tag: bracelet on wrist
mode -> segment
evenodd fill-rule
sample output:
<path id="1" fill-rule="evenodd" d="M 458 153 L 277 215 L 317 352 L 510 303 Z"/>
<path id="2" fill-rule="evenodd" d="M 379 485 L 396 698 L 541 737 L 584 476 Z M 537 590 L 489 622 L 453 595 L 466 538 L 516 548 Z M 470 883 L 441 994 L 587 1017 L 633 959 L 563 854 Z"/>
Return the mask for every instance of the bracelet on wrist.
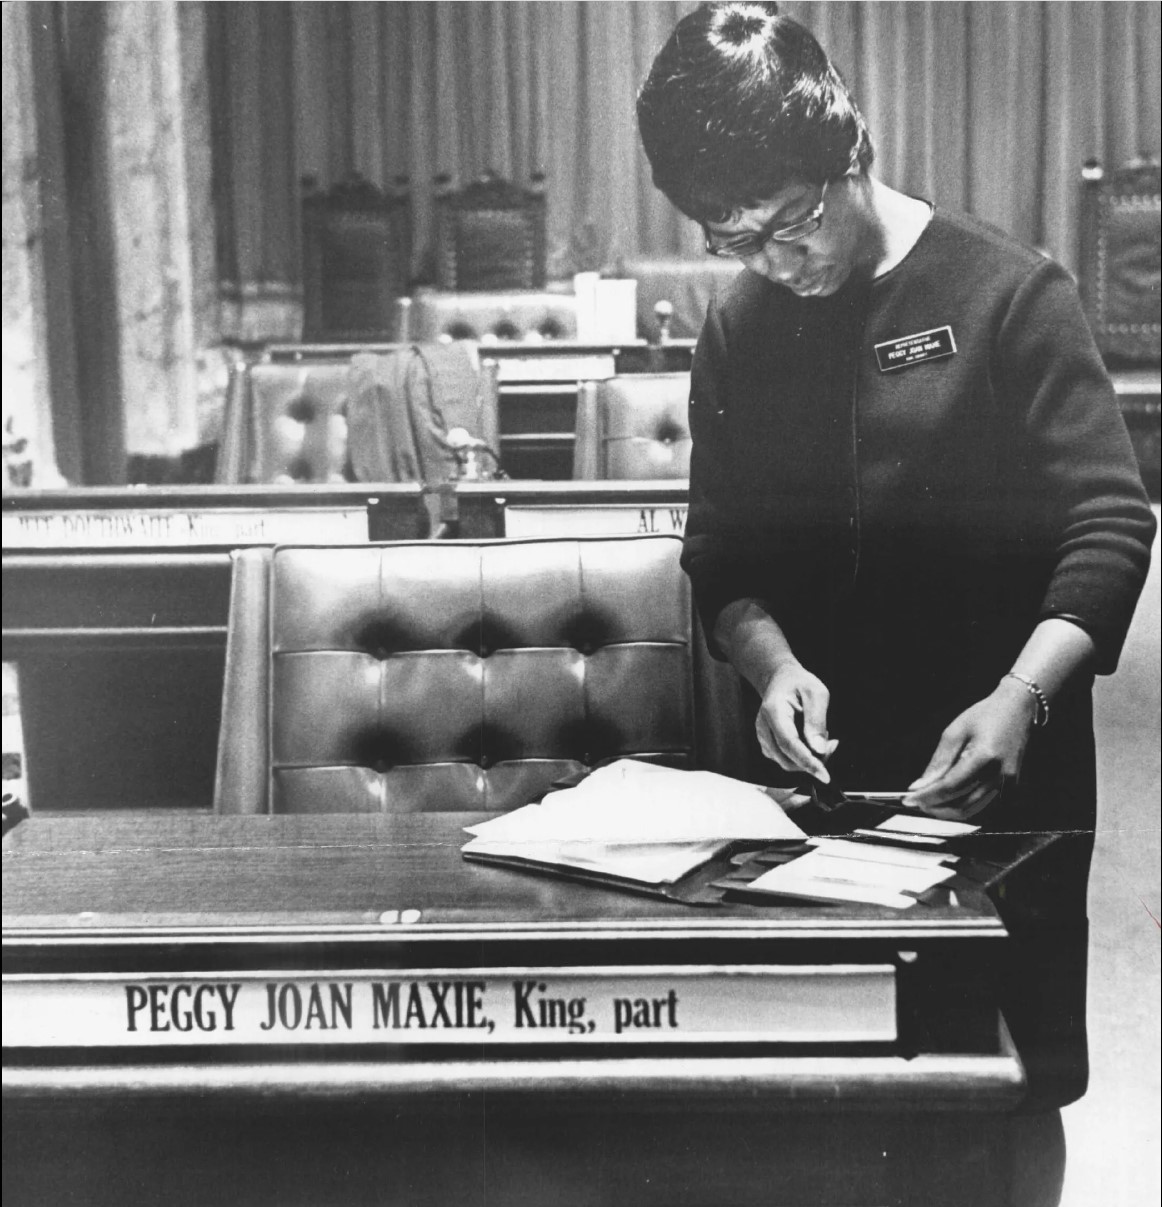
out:
<path id="1" fill-rule="evenodd" d="M 1034 728 L 1042 728 L 1048 723 L 1049 715 L 1049 702 L 1043 690 L 1035 680 L 1021 672 L 1009 671 L 1002 678 L 1010 678 L 1021 684 L 1032 697 L 1035 703 L 1035 710 L 1032 724 Z"/>

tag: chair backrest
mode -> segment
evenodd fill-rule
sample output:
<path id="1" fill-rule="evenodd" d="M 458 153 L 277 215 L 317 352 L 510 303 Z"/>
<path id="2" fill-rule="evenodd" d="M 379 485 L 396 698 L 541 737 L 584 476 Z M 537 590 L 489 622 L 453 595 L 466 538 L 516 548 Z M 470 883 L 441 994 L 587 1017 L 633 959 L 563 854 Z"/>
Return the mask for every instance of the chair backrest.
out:
<path id="1" fill-rule="evenodd" d="M 489 172 L 483 178 L 458 189 L 451 188 L 446 178 L 438 178 L 435 200 L 436 234 L 436 283 L 440 289 L 450 291 L 541 290 L 546 282 L 545 196 L 542 175 L 534 176 L 531 189 L 524 189 Z"/>
<path id="2" fill-rule="evenodd" d="M 574 454 L 574 478 L 636 480 L 688 478 L 691 445 L 688 412 L 690 374 L 686 372 L 624 374 L 601 381 L 579 383 Z"/>
<path id="3" fill-rule="evenodd" d="M 691 339 L 699 336 L 710 301 L 730 288 L 742 269 L 740 262 L 705 256 L 698 258 L 627 259 L 620 262 L 614 270 L 617 275 L 637 280 L 637 320 L 639 337 L 653 341 L 659 337 L 657 303 L 669 303 L 670 309 L 667 336 L 678 339 Z"/>
<path id="4" fill-rule="evenodd" d="M 1080 204 L 1079 289 L 1100 350 L 1109 363 L 1158 363 L 1162 354 L 1162 321 L 1159 310 L 1162 285 L 1162 197 L 1159 162 L 1139 161 L 1123 168 L 1107 172 L 1093 161 L 1083 170 Z"/>
<path id="5" fill-rule="evenodd" d="M 577 338 L 577 301 L 572 293 L 521 291 L 464 293 L 424 290 L 397 301 L 396 329 L 401 339 L 424 341 L 449 340 L 472 340 L 486 343 L 570 340 Z"/>
<path id="6" fill-rule="evenodd" d="M 345 361 L 325 363 L 259 363 L 249 366 L 249 390 L 252 409 L 253 462 L 248 471 L 248 481 L 285 485 L 347 481 L 348 446 L 347 396 L 350 365 Z"/>
<path id="7" fill-rule="evenodd" d="M 462 428 L 494 450 L 498 443 L 497 372 L 494 362 L 480 363 L 474 345 L 405 345 L 336 356 L 321 348 L 313 358 L 284 355 L 236 366 L 237 379 L 230 389 L 225 446 L 220 461 L 219 481 L 284 484 L 355 481 L 446 481 L 456 478 L 459 460 L 445 438 L 449 429 Z"/>
<path id="8" fill-rule="evenodd" d="M 303 340 L 357 340 L 394 338 L 395 299 L 408 293 L 411 252 L 411 202 L 405 178 L 399 178 L 388 192 L 382 191 L 356 175 L 324 192 L 306 177 L 301 205 L 303 270 Z"/>
<path id="9" fill-rule="evenodd" d="M 688 581 L 678 565 L 679 540 L 670 536 L 539 541 L 449 542 L 242 551 L 236 558 L 216 799 L 221 812 L 339 812 L 503 810 L 529 802 L 558 778 L 629 755 L 680 767 L 706 764 L 699 751 L 719 747 L 698 735 L 696 712 L 728 735 L 742 731 L 729 706 L 703 707 L 694 674 L 705 653 L 694 625 Z"/>

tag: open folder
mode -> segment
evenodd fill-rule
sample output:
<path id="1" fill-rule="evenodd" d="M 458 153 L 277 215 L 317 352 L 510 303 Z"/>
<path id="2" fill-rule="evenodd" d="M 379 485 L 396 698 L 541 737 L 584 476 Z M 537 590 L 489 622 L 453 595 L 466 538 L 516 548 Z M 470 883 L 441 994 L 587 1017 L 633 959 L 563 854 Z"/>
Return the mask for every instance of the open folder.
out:
<path id="1" fill-rule="evenodd" d="M 466 829 L 474 837 L 461 849 L 468 860 L 543 871 L 612 886 L 648 891 L 691 901 L 707 899 L 702 890 L 716 888 L 755 900 L 779 898 L 836 902 L 860 902 L 898 909 L 913 907 L 920 896 L 954 878 L 958 857 L 944 849 L 947 840 L 977 832 L 978 826 L 935 819 L 916 814 L 890 816 L 873 829 L 856 830 L 850 839 L 808 837 L 767 789 L 713 773 L 677 770 L 627 759 L 596 770 L 577 786 L 550 793 L 542 801 Z M 776 848 L 780 851 L 765 862 L 761 855 L 744 861 L 744 871 L 729 872 L 725 879 L 713 869 L 741 849 Z"/>

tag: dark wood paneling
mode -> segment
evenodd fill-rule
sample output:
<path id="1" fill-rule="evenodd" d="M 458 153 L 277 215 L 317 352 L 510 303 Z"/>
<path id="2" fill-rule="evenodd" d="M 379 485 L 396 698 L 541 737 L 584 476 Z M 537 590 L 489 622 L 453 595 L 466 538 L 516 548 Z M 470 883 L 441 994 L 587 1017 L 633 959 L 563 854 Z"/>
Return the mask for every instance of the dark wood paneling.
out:
<path id="1" fill-rule="evenodd" d="M 228 553 L 143 553 L 133 554 L 80 554 L 9 556 L 4 558 L 3 624 L 6 640 L 21 641 L 21 632 L 72 629 L 116 635 L 116 630 L 137 630 L 147 640 L 150 631 L 177 628 L 219 628 L 224 637 L 230 590 L 230 557 Z"/>
<path id="2" fill-rule="evenodd" d="M 216 642 L 189 649 L 167 643 L 135 648 L 95 648 L 90 641 L 22 655 L 18 660 L 30 799 L 33 809 L 69 810 L 126 807 L 166 809 L 212 807 L 225 651 L 224 632 Z"/>
<path id="3" fill-rule="evenodd" d="M 87 1207 L 229 1203 L 257 1207 L 314 1207 L 320 1203 L 358 1207 L 612 1207 L 705 1207 L 709 1203 L 741 1207 L 873 1207 L 992 1207 L 1005 1201 L 1009 1126 L 1004 1116 L 966 1113 L 871 1115 L 772 1114 L 741 1098 L 727 1110 L 701 1108 L 683 1099 L 629 1111 L 614 1096 L 581 1112 L 564 1097 L 543 1096 L 522 1111 L 508 1108 L 486 1095 L 460 1094 L 436 1110 L 389 1104 L 326 1102 L 289 1108 L 256 1100 L 234 1103 L 104 1101 L 80 1106 L 5 1107 L 4 1191 L 10 1203 L 85 1203 Z"/>

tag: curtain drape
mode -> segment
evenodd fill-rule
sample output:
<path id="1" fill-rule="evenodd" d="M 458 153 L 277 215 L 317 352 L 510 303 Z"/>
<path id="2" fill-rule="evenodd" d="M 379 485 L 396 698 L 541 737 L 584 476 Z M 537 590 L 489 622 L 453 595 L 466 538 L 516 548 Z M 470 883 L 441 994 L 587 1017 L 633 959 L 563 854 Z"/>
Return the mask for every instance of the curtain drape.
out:
<path id="1" fill-rule="evenodd" d="M 659 47 L 692 3 L 675 0 L 442 3 L 210 4 L 220 262 L 224 277 L 237 284 L 295 282 L 298 274 L 296 178 L 309 173 L 326 186 L 355 171 L 379 184 L 407 174 L 415 198 L 416 270 L 422 277 L 431 229 L 431 181 L 441 171 L 464 183 L 488 169 L 522 182 L 537 168 L 547 173 L 550 271 L 558 276 L 636 255 L 698 254 L 698 236 L 652 187 L 632 117 L 635 92 Z M 1079 168 L 1090 157 L 1115 165 L 1160 148 L 1160 6 L 1156 3 L 827 3 L 786 3 L 783 9 L 812 28 L 844 74 L 868 120 L 878 149 L 877 171 L 889 184 L 994 222 L 1073 266 Z"/>

